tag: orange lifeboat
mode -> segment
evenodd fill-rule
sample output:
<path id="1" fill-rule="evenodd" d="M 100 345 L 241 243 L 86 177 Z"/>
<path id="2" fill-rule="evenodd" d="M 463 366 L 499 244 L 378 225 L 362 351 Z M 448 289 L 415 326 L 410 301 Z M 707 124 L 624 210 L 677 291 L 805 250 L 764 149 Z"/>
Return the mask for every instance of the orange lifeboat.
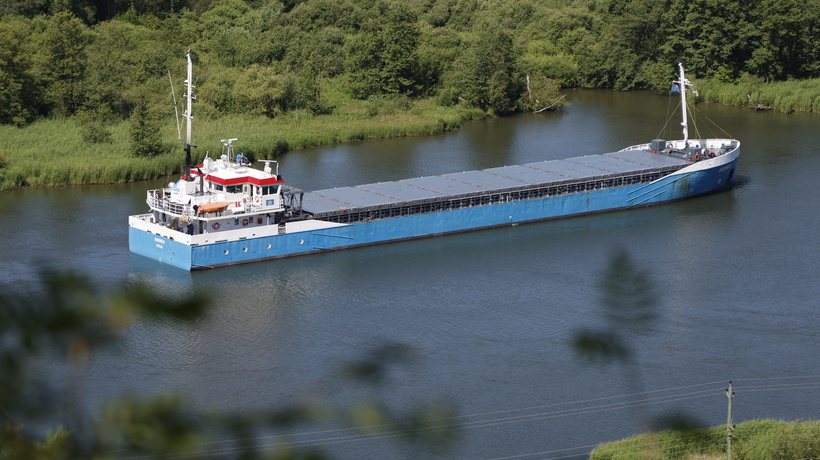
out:
<path id="1" fill-rule="evenodd" d="M 230 204 L 229 202 L 217 202 L 213 203 L 206 203 L 199 206 L 197 210 L 197 214 L 204 214 L 220 212 L 224 211 Z"/>

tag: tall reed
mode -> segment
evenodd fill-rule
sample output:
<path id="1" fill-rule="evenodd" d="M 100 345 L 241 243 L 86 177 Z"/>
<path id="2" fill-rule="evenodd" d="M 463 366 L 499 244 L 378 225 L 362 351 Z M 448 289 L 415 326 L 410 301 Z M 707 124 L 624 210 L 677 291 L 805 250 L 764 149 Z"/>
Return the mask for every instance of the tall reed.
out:
<path id="1" fill-rule="evenodd" d="M 82 127 L 75 119 L 46 119 L 37 121 L 23 128 L 0 125 L 0 191 L 26 186 L 58 186 L 82 184 L 119 183 L 157 178 L 180 172 L 184 162 L 184 153 L 178 142 L 175 122 L 170 118 L 163 122 L 161 133 L 166 153 L 150 158 L 134 157 L 130 150 L 129 125 L 128 121 L 115 122 L 105 127 L 111 133 L 109 142 L 88 143 L 83 140 Z M 430 135 L 457 128 L 467 120 L 483 117 L 482 111 L 460 107 L 438 107 L 428 101 L 418 101 L 408 110 L 369 114 L 358 104 L 341 107 L 332 114 L 315 116 L 306 111 L 295 111 L 274 119 L 261 116 L 235 115 L 212 119 L 205 116 L 195 118 L 193 143 L 199 145 L 194 151 L 194 161 L 198 162 L 208 153 L 217 157 L 222 149 L 221 139 L 238 137 L 237 150 L 257 159 L 269 159 L 294 149 L 373 138 Z"/>
<path id="2" fill-rule="evenodd" d="M 701 98 L 709 102 L 716 102 L 739 106 L 746 106 L 756 108 L 768 108 L 784 112 L 792 112 L 796 111 L 816 113 L 820 111 L 820 79 L 800 80 L 767 83 L 747 77 L 734 84 L 711 81 L 698 81 L 697 86 Z"/>

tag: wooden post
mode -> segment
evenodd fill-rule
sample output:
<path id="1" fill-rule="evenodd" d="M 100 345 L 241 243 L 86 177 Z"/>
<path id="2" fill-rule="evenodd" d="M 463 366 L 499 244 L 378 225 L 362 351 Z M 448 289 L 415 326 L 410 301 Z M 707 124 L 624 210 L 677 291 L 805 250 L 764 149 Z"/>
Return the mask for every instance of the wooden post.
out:
<path id="1" fill-rule="evenodd" d="M 726 391 L 728 402 L 727 429 L 727 446 L 726 450 L 727 456 L 727 460 L 731 460 L 731 446 L 734 428 L 732 422 L 732 401 L 734 394 L 732 387 L 732 383 L 733 382 L 729 381 L 729 385 Z"/>

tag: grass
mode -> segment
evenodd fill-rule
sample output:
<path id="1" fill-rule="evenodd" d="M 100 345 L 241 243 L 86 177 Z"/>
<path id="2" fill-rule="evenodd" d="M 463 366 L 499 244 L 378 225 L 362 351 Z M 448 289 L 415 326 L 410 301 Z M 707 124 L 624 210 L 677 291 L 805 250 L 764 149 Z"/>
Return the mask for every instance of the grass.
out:
<path id="1" fill-rule="evenodd" d="M 324 102 L 334 107 L 333 114 L 315 116 L 306 111 L 293 111 L 273 119 L 262 116 L 232 115 L 216 118 L 208 117 L 208 110 L 195 111 L 194 143 L 198 144 L 194 160 L 199 161 L 207 151 L 216 156 L 221 150 L 220 138 L 238 138 L 237 150 L 257 159 L 270 159 L 290 150 L 377 138 L 432 135 L 459 128 L 465 121 L 485 117 L 484 113 L 476 109 L 437 106 L 432 99 L 415 101 L 399 98 L 386 98 L 363 101 L 350 100 L 335 84 L 325 86 Z M 84 143 L 81 125 L 75 119 L 42 119 L 22 128 L 6 125 L 0 127 L 0 191 L 30 186 L 60 186 L 80 184 L 118 183 L 158 178 L 179 172 L 184 161 L 182 148 L 175 142 L 177 135 L 174 121 L 170 117 L 163 122 L 162 139 L 167 139 L 165 154 L 150 158 L 137 158 L 130 154 L 128 121 L 116 121 L 106 127 L 111 134 L 109 143 Z M 767 83 L 748 77 L 735 84 L 699 80 L 697 88 L 705 101 L 741 106 L 764 106 L 785 112 L 799 111 L 820 113 L 820 79 Z"/>
<path id="2" fill-rule="evenodd" d="M 732 105 L 753 107 L 758 105 L 784 112 L 805 112 L 820 113 L 820 79 L 800 80 L 781 82 L 767 83 L 751 78 L 746 78 L 735 84 L 723 83 L 712 81 L 699 81 L 697 87 L 702 98 L 709 102 L 717 102 Z"/>
<path id="3" fill-rule="evenodd" d="M 706 429 L 685 432 L 669 430 L 658 433 L 649 433 L 598 446 L 590 455 L 590 460 L 716 460 L 726 458 L 727 443 L 725 426 Z M 820 457 L 820 421 L 802 421 L 790 422 L 779 420 L 764 419 L 747 421 L 736 426 L 732 443 L 732 459 L 739 460 L 807 459 Z"/>
<path id="4" fill-rule="evenodd" d="M 398 108 L 388 100 L 375 104 L 349 102 L 336 108 L 332 114 L 315 116 L 305 111 L 295 111 L 274 119 L 261 116 L 234 115 L 213 119 L 203 116 L 194 120 L 195 163 L 207 152 L 217 156 L 221 151 L 223 138 L 238 138 L 237 150 L 257 159 L 272 158 L 289 150 L 375 138 L 431 135 L 458 128 L 467 120 L 484 117 L 483 111 L 461 107 L 438 107 L 431 100 L 411 101 L 407 110 Z M 134 157 L 130 152 L 128 121 L 117 121 L 107 127 L 111 134 L 109 143 L 87 143 L 83 140 L 81 126 L 75 119 L 40 119 L 24 128 L 0 125 L 0 191 L 30 186 L 60 186 L 82 184 L 120 183 L 162 177 L 181 171 L 185 154 L 176 141 L 177 135 L 174 120 L 170 118 L 163 123 L 161 137 L 168 140 L 164 154 L 149 158 Z"/>
<path id="5" fill-rule="evenodd" d="M 124 121 L 110 126 L 112 137 L 111 143 L 89 144 L 83 142 L 78 123 L 72 119 L 39 120 L 23 129 L 10 126 L 0 126 L 0 138 L 4 139 L 0 151 L 0 190 L 25 186 L 59 186 L 76 184 L 115 183 L 147 179 L 170 173 L 179 168 L 175 155 L 163 155 L 153 158 L 136 158 L 130 155 L 128 147 L 128 126 Z"/>

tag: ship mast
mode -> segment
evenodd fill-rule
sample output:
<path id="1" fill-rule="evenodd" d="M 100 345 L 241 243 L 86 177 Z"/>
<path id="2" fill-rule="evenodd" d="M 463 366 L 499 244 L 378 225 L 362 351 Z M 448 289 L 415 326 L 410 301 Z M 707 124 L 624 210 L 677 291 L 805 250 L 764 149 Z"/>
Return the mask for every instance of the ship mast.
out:
<path id="1" fill-rule="evenodd" d="M 681 97 L 682 119 L 683 137 L 684 145 L 688 145 L 688 133 L 687 110 L 686 93 L 687 87 L 692 85 L 685 79 L 684 70 L 681 62 L 679 65 L 679 82 L 675 82 L 679 84 Z"/>
<path id="2" fill-rule="evenodd" d="M 183 115 L 186 120 L 186 141 L 184 145 L 185 153 L 185 165 L 184 176 L 185 180 L 190 180 L 190 170 L 192 166 L 191 151 L 191 146 L 195 147 L 192 143 L 192 100 L 196 98 L 193 95 L 193 90 L 194 88 L 192 76 L 192 69 L 191 50 L 189 49 L 186 54 L 187 58 L 187 79 L 185 80 L 186 94 L 186 109 L 184 115 Z"/>

